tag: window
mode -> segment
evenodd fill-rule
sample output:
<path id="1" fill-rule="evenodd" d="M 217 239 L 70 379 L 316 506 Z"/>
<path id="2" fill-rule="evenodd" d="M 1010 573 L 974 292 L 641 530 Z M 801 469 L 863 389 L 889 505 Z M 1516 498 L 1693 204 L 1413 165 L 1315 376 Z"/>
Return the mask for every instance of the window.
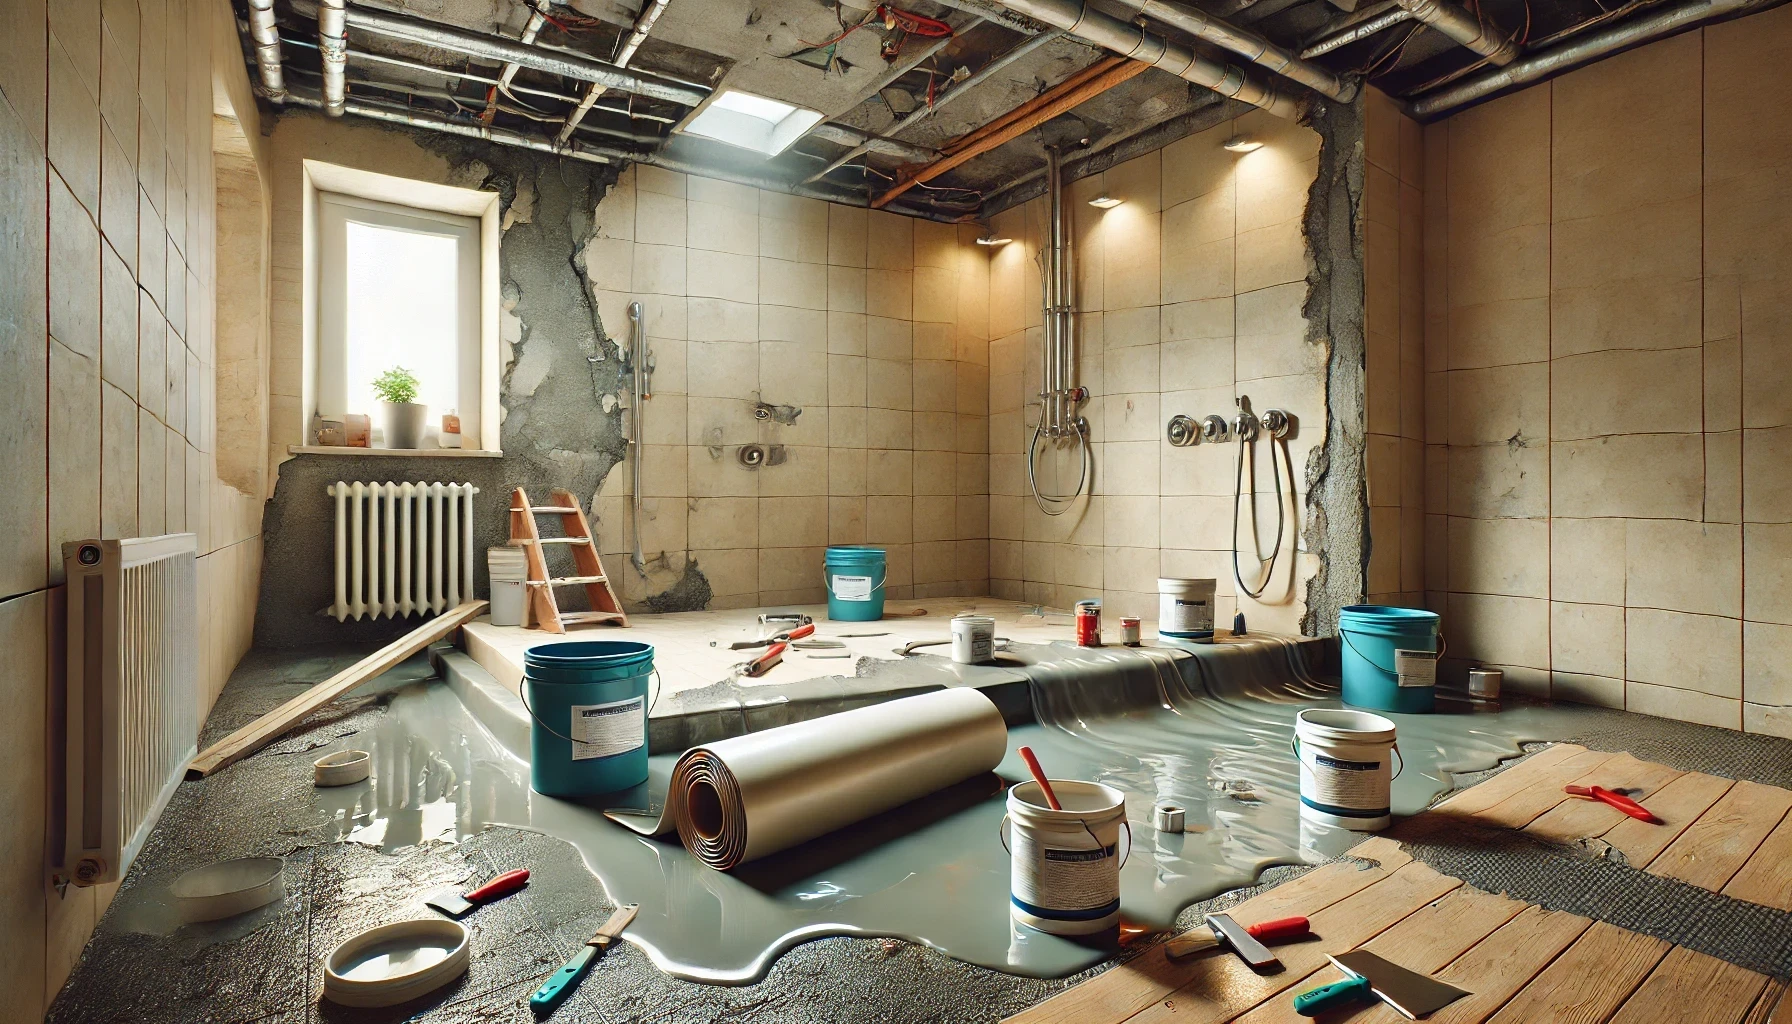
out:
<path id="1" fill-rule="evenodd" d="M 724 90 L 696 115 L 683 130 L 774 157 L 824 118 L 822 113 L 738 90 Z"/>
<path id="2" fill-rule="evenodd" d="M 439 429 L 446 414 L 459 417 L 461 450 L 490 454 L 498 452 L 497 373 L 497 195 L 306 161 L 304 428 L 307 445 L 317 444 L 311 432 L 312 419 L 339 420 L 348 413 L 370 416 L 376 448 L 382 445 L 383 411 L 371 382 L 385 371 L 401 366 L 419 379 L 417 402 L 428 406 L 422 452 L 439 451 Z"/>

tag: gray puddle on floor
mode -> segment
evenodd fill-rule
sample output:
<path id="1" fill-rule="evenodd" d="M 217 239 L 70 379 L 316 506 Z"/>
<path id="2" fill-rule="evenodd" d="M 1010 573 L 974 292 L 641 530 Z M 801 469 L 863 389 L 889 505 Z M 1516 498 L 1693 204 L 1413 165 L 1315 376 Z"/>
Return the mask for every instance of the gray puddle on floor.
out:
<path id="1" fill-rule="evenodd" d="M 1013 652 L 1029 676 L 1038 723 L 1010 728 L 1010 752 L 996 771 L 864 823 L 723 874 L 701 864 L 677 844 L 643 838 L 601 816 L 604 807 L 639 806 L 665 791 L 674 756 L 655 756 L 647 791 L 575 804 L 531 792 L 528 766 L 491 737 L 446 685 L 416 685 L 398 691 L 378 728 L 330 744 L 373 749 L 373 780 L 316 794 L 318 808 L 337 823 L 340 838 L 392 850 L 423 842 L 452 841 L 494 824 L 542 832 L 572 844 L 615 902 L 641 905 L 627 936 L 669 974 L 698 981 L 742 984 L 762 978 L 779 953 L 804 940 L 833 935 L 903 938 L 984 967 L 1035 977 L 1063 977 L 1114 955 L 1113 935 L 1074 942 L 1012 923 L 1008 911 L 1009 863 L 1002 834 L 1005 787 L 1027 777 L 1015 747 L 1031 745 L 1052 777 L 1097 780 L 1125 791 L 1132 847 L 1121 873 L 1123 919 L 1152 930 L 1168 927 L 1183 907 L 1253 882 L 1267 866 L 1331 858 L 1362 840 L 1359 835 L 1300 821 L 1297 764 L 1291 750 L 1294 716 L 1302 708 L 1339 706 L 1335 691 L 1304 674 L 1286 641 L 1267 639 L 1185 647 L 1194 657 L 1179 658 L 1154 650 L 1017 645 Z M 1521 752 L 1518 743 L 1571 736 L 1573 714 L 1547 705 L 1509 703 L 1498 713 L 1440 700 L 1438 714 L 1395 716 L 1404 766 L 1392 790 L 1395 815 L 1415 814 L 1450 785 L 1446 772 L 1483 770 Z M 1187 833 L 1161 835 L 1151 826 L 1153 805 L 1169 801 L 1187 808 Z"/>

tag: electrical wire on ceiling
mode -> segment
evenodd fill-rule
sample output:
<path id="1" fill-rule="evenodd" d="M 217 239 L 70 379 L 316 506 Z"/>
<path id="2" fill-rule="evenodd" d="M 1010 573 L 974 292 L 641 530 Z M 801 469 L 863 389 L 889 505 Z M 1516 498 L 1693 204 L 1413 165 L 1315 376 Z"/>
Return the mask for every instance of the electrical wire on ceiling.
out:
<path id="1" fill-rule="evenodd" d="M 880 54 L 887 63 L 895 63 L 899 58 L 903 48 L 910 37 L 937 38 L 952 36 L 955 31 L 946 22 L 889 5 L 879 4 L 857 23 L 847 26 L 837 35 L 823 42 L 802 41 L 810 50 L 825 50 L 824 68 L 837 70 L 839 45 L 859 29 L 880 25 L 886 34 L 880 46 Z"/>

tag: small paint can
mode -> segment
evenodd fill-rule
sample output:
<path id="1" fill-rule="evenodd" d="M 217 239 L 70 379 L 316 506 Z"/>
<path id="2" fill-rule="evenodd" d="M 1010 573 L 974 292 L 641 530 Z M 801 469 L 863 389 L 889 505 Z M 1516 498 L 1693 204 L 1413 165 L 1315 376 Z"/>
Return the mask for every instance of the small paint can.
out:
<path id="1" fill-rule="evenodd" d="M 950 622 L 951 638 L 951 655 L 953 662 L 961 664 L 981 664 L 993 659 L 995 621 L 993 617 L 967 614 L 955 616 Z"/>
<path id="2" fill-rule="evenodd" d="M 1500 701 L 1503 682 L 1503 670 L 1496 668 L 1475 667 L 1468 671 L 1468 687 L 1470 700 L 1483 703 L 1496 703 Z"/>
<path id="3" fill-rule="evenodd" d="M 1158 589 L 1160 596 L 1158 627 L 1159 635 L 1179 639 L 1210 639 L 1214 631 L 1214 610 L 1217 581 L 1210 579 L 1158 578 Z"/>
<path id="4" fill-rule="evenodd" d="M 1076 641 L 1079 646 L 1090 647 L 1102 646 L 1100 628 L 1100 601 L 1090 599 L 1077 602 L 1075 608 Z"/>
<path id="5" fill-rule="evenodd" d="M 1121 617 L 1121 634 L 1123 646 L 1136 647 L 1141 646 L 1141 625 L 1139 617 L 1129 616 Z"/>
<path id="6" fill-rule="evenodd" d="M 1157 831 L 1164 833 L 1181 833 L 1185 831 L 1185 810 L 1181 806 L 1167 803 L 1160 803 L 1154 807 L 1154 825 Z"/>

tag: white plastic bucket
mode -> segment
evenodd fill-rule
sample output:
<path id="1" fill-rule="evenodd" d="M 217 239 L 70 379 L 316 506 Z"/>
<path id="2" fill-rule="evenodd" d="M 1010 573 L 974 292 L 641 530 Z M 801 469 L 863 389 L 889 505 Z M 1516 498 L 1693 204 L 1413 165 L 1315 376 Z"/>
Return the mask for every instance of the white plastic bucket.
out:
<path id="1" fill-rule="evenodd" d="M 1036 781 L 1023 782 L 1010 788 L 1004 825 L 1011 825 L 1011 916 L 1022 924 L 1057 935 L 1086 935 L 1115 927 L 1119 921 L 1120 901 L 1119 873 L 1125 854 L 1130 852 L 1130 827 L 1126 852 L 1120 849 L 1119 834 L 1125 821 L 1124 794 L 1100 783 L 1052 779 L 1052 788 L 1064 810 L 1052 811 Z"/>
<path id="2" fill-rule="evenodd" d="M 979 664 L 993 660 L 995 621 L 993 617 L 974 615 L 957 615 L 950 621 L 952 661 L 961 664 Z"/>
<path id="3" fill-rule="evenodd" d="M 1160 635 L 1183 639 L 1212 637 L 1214 627 L 1214 609 L 1217 583 L 1212 579 L 1159 578 L 1158 587 L 1160 598 L 1158 629 Z"/>
<path id="4" fill-rule="evenodd" d="M 1395 723 L 1379 715 L 1355 710 L 1307 709 L 1297 715 L 1294 746 L 1300 765 L 1300 814 L 1304 819 L 1357 831 L 1379 831 L 1391 823 L 1391 783 L 1396 774 L 1394 763 L 1397 750 Z"/>
<path id="5" fill-rule="evenodd" d="M 527 566 L 525 553 L 521 547 L 493 547 L 488 549 L 487 559 L 491 590 L 489 615 L 492 625 L 509 626 L 522 626 L 526 620 L 526 592 Z"/>

